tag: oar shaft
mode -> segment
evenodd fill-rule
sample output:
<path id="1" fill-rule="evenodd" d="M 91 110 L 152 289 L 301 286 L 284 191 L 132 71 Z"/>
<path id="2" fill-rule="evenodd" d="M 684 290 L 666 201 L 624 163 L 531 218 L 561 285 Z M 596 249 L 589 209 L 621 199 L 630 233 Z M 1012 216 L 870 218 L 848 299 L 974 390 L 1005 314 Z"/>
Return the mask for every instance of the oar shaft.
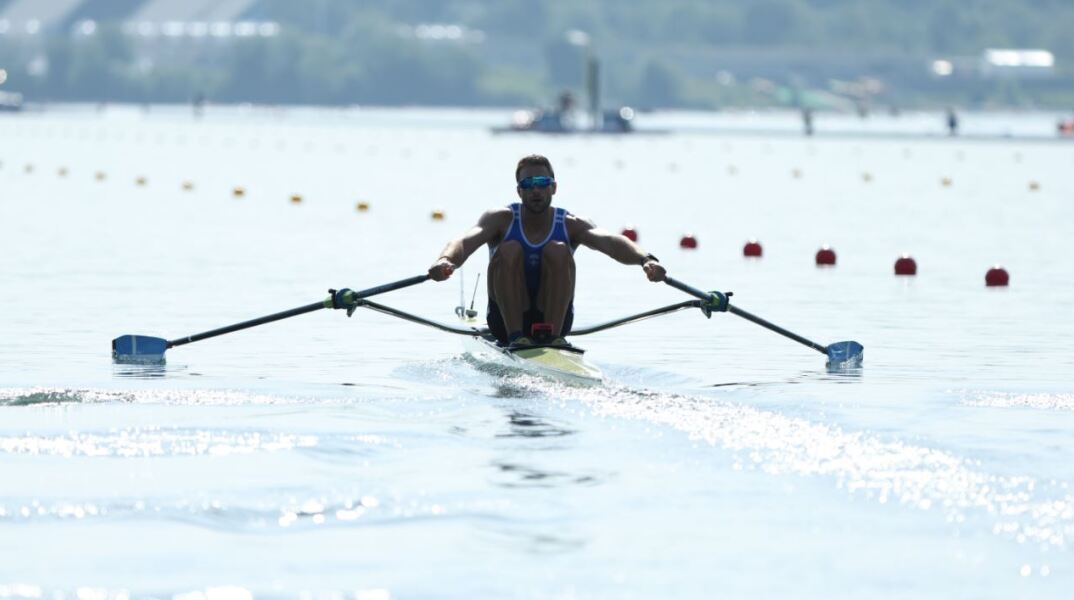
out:
<path id="1" fill-rule="evenodd" d="M 166 346 L 169 348 L 194 342 L 288 318 L 326 308 L 333 308 L 332 297 L 326 300 L 295 308 L 212 330 L 168 341 Z M 363 298 L 419 284 L 429 279 L 428 275 L 424 274 L 360 291 L 354 293 L 354 298 Z"/>
<path id="2" fill-rule="evenodd" d="M 819 344 L 735 306 L 728 304 L 728 311 L 774 332 L 807 346 L 824 354 L 828 353 L 827 347 Z M 705 301 L 710 301 L 712 294 L 704 292 L 668 276 L 664 282 L 679 290 Z"/>
<path id="3" fill-rule="evenodd" d="M 169 348 L 186 344 L 257 326 L 326 308 L 325 302 L 322 301 L 246 321 L 173 340 L 168 340 L 167 347 Z M 331 308 L 330 302 L 327 308 Z"/>
<path id="4" fill-rule="evenodd" d="M 828 350 L 826 346 L 821 345 L 806 338 L 741 309 L 732 305 L 728 305 L 728 311 L 761 326 L 811 348 L 823 354 L 827 354 Z"/>

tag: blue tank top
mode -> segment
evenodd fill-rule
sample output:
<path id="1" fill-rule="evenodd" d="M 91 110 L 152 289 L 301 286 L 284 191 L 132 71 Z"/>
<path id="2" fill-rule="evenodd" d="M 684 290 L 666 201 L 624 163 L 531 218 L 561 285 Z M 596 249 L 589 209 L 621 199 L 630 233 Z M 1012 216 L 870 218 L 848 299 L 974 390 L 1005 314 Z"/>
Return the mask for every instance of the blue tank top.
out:
<path id="1" fill-rule="evenodd" d="M 574 249 L 571 245 L 566 226 L 565 219 L 568 212 L 563 208 L 555 208 L 552 227 L 546 238 L 537 244 L 530 243 L 521 227 L 522 207 L 520 203 L 515 203 L 510 205 L 513 217 L 512 222 L 501 243 L 513 240 L 518 242 L 523 250 L 524 266 L 527 287 L 531 296 L 536 295 L 540 283 L 541 271 L 541 258 L 544 247 L 550 242 L 557 241 L 565 243 L 573 254 Z M 490 249 L 490 257 L 496 252 L 496 246 Z"/>

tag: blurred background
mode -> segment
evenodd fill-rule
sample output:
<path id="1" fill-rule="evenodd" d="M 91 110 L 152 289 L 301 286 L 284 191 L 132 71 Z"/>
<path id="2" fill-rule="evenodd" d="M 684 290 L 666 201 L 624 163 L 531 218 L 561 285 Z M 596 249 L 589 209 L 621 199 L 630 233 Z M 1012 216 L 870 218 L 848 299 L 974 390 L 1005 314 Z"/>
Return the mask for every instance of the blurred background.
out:
<path id="1" fill-rule="evenodd" d="M 675 108 L 713 110 L 740 107 L 775 107 L 856 112 L 940 109 L 950 106 L 971 109 L 1035 108 L 1066 111 L 1074 107 L 1074 35 L 1074 3 L 1061 0 L 707 0 L 568 1 L 365 0 L 0 0 L 0 87 L 5 105 L 56 102 L 181 103 L 193 102 L 338 105 L 511 106 L 550 105 L 565 91 L 583 92 L 588 71 L 599 69 L 601 99 L 605 105 L 630 105 L 642 110 Z"/>

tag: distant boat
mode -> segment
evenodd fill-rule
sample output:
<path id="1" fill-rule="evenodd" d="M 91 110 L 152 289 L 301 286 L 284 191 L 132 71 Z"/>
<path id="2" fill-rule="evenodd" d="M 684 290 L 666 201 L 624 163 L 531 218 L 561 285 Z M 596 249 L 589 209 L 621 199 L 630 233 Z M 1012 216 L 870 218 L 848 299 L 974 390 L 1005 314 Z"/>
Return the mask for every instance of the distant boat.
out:
<path id="1" fill-rule="evenodd" d="M 634 124 L 635 110 L 625 106 L 618 109 L 601 111 L 598 118 L 569 109 L 547 109 L 521 110 L 514 113 L 511 124 L 492 128 L 492 133 L 590 134 L 597 134 L 668 133 L 668 130 L 635 129 Z"/>
<path id="2" fill-rule="evenodd" d="M 16 112 L 22 110 L 23 99 L 22 95 L 18 93 L 4 92 L 0 90 L 0 112 Z"/>
<path id="3" fill-rule="evenodd" d="M 1063 120 L 1057 124 L 1057 132 L 1060 137 L 1074 137 L 1074 118 Z"/>

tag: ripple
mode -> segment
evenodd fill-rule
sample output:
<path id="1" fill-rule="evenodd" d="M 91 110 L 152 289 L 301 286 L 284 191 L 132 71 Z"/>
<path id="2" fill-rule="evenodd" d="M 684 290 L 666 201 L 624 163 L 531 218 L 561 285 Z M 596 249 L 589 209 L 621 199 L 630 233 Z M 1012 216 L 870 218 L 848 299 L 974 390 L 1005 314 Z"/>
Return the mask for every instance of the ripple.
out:
<path id="1" fill-rule="evenodd" d="M 1066 393 L 1020 393 L 998 392 L 967 392 L 963 394 L 962 404 L 974 407 L 1003 408 L 1026 408 L 1044 410 L 1067 411 L 1074 411 L 1074 394 Z"/>
<path id="2" fill-rule="evenodd" d="M 307 403 L 315 400 L 308 398 L 270 395 L 234 390 L 121 390 L 56 388 L 37 387 L 0 389 L 0 406 L 22 406 L 73 403 L 136 403 L 182 405 L 214 405 L 219 406 L 289 404 Z M 324 399 L 315 399 L 323 404 Z"/>
<path id="3" fill-rule="evenodd" d="M 840 427 L 706 398 L 612 387 L 601 390 L 577 391 L 575 397 L 591 407 L 595 415 L 634 419 L 668 426 L 687 433 L 692 439 L 735 452 L 735 470 L 751 469 L 775 475 L 821 476 L 834 479 L 837 486 L 854 495 L 862 495 L 881 504 L 897 503 L 925 511 L 941 510 L 948 522 L 958 525 L 973 517 L 992 522 L 991 532 L 1022 543 L 1030 542 L 1065 550 L 1074 532 L 1074 500 L 1066 483 L 1052 480 L 1042 483 L 1030 476 L 1000 476 L 981 471 L 979 462 L 927 447 L 884 439 L 868 433 L 843 431 Z"/>
<path id="4" fill-rule="evenodd" d="M 167 429 L 156 427 L 126 428 L 104 434 L 72 432 L 62 435 L 42 435 L 0 436 L 0 453 L 38 455 L 69 457 L 79 456 L 92 457 L 125 457 L 196 456 L 220 456 L 289 450 L 314 447 L 320 441 L 316 435 L 307 435 L 253 432 L 237 432 L 190 429 Z"/>

